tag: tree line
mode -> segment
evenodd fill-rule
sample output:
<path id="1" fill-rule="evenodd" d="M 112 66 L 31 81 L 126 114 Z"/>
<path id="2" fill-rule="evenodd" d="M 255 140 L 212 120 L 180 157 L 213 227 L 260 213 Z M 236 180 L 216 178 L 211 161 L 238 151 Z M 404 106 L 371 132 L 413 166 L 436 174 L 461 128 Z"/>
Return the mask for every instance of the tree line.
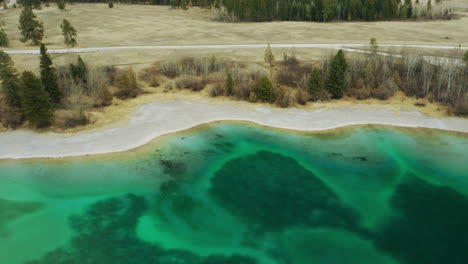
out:
<path id="1" fill-rule="evenodd" d="M 56 70 L 48 53 L 46 47 L 42 44 L 40 48 L 40 77 L 29 71 L 25 71 L 21 74 L 18 73 L 11 58 L 4 52 L 0 50 L 0 78 L 6 102 L 12 111 L 21 114 L 33 125 L 39 127 L 45 126 L 49 124 L 53 114 L 55 106 L 59 103 L 63 96 L 59 89 L 57 79 Z"/>
<path id="2" fill-rule="evenodd" d="M 444 12 L 433 16 L 432 11 L 432 0 L 428 0 L 427 4 L 420 4 L 418 0 L 415 1 L 411 0 L 114 0 L 70 0 L 69 3 L 109 3 L 109 7 L 113 7 L 114 2 L 130 4 L 168 5 L 174 8 L 178 8 L 187 9 L 188 5 L 197 6 L 204 8 L 209 8 L 213 7 L 225 11 L 225 20 L 250 21 L 316 21 L 323 22 L 335 20 L 365 20 L 369 21 L 378 20 L 403 19 L 415 18 L 419 16 L 425 17 L 450 18 L 452 14 L 448 9 Z M 31 6 L 37 8 L 41 6 L 41 0 L 21 0 L 20 3 L 25 6 Z M 57 0 L 58 4 L 63 3 L 63 0 Z M 437 4 L 441 0 L 435 0 Z"/>
<path id="3" fill-rule="evenodd" d="M 334 20 L 378 20 L 401 19 L 414 18 L 419 15 L 414 11 L 416 6 L 430 11 L 431 7 L 431 0 L 424 6 L 417 1 L 414 4 L 412 0 L 222 0 L 222 5 L 229 15 L 233 16 L 240 21 L 271 21 L 275 20 L 284 21 L 322 21 L 324 22 Z M 418 14 L 424 16 L 429 15 L 428 13 Z M 447 9 L 445 16 L 450 15 Z"/>

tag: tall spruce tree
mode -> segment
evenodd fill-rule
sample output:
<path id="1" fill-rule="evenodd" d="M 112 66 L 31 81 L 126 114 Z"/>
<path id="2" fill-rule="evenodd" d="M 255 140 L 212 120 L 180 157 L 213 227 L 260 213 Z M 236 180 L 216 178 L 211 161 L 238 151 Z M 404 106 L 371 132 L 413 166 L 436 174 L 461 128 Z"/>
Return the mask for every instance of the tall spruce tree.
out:
<path id="1" fill-rule="evenodd" d="M 57 0 L 57 6 L 60 10 L 64 11 L 62 10 L 65 10 L 65 0 Z"/>
<path id="2" fill-rule="evenodd" d="M 234 84 L 233 83 L 233 79 L 231 73 L 229 73 L 227 78 L 226 85 L 226 91 L 228 96 L 232 96 L 233 92 L 233 88 Z"/>
<path id="3" fill-rule="evenodd" d="M 49 94 L 45 90 L 40 79 L 38 79 L 32 72 L 24 71 L 21 78 L 22 82 L 22 87 L 20 91 L 21 100 L 22 104 L 23 112 L 27 120 L 34 126 L 40 127 L 45 126 L 49 124 L 52 118 L 54 109 Z"/>
<path id="4" fill-rule="evenodd" d="M 264 61 L 268 63 L 271 66 L 269 67 L 273 67 L 275 63 L 275 58 L 272 50 L 270 46 L 270 44 L 268 44 L 266 51 L 265 49 Z"/>
<path id="5" fill-rule="evenodd" d="M 64 37 L 64 43 L 67 45 L 74 47 L 77 45 L 76 36 L 77 38 L 77 32 L 76 30 L 67 19 L 63 19 L 63 21 L 61 25 L 60 26 L 62 30 L 62 33 Z"/>
<path id="6" fill-rule="evenodd" d="M 14 64 L 9 55 L 2 51 L 0 51 L 0 78 L 3 92 L 5 96 L 5 100 L 9 107 L 16 111 L 21 111 L 20 86 L 20 82 L 17 71 L 14 67 Z"/>
<path id="7" fill-rule="evenodd" d="M 20 40 L 23 42 L 31 41 L 32 45 L 39 45 L 43 39 L 44 33 L 43 24 L 37 20 L 35 15 L 33 12 L 31 7 L 27 6 L 22 10 L 20 17 L 19 24 L 20 22 L 19 28 L 21 31 L 22 38 Z"/>
<path id="8" fill-rule="evenodd" d="M 48 53 L 47 54 L 47 49 L 44 44 L 41 44 L 40 51 L 40 75 L 42 83 L 44 86 L 45 90 L 49 95 L 53 103 L 58 104 L 62 98 L 62 94 L 59 89 L 57 79 L 56 70 L 53 66 L 53 63 Z"/>
<path id="9" fill-rule="evenodd" d="M 311 73 L 308 84 L 308 91 L 311 96 L 312 100 L 317 100 L 320 93 L 323 87 L 323 82 L 321 76 L 320 69 L 316 67 L 314 67 Z"/>
<path id="10" fill-rule="evenodd" d="M 5 31 L 0 27 L 0 46 L 6 47 L 9 46 L 9 40 L 7 35 Z"/>
<path id="11" fill-rule="evenodd" d="M 326 87 L 328 91 L 329 91 L 333 98 L 337 99 L 343 97 L 344 92 L 346 87 L 346 73 L 348 66 L 343 51 L 339 50 L 332 60 L 330 66 L 328 74 Z"/>
<path id="12" fill-rule="evenodd" d="M 255 91 L 255 93 L 259 99 L 263 100 L 261 101 L 271 102 L 273 101 L 275 97 L 275 93 L 274 88 L 272 82 L 267 78 L 269 77 L 262 77 L 258 82 Z"/>

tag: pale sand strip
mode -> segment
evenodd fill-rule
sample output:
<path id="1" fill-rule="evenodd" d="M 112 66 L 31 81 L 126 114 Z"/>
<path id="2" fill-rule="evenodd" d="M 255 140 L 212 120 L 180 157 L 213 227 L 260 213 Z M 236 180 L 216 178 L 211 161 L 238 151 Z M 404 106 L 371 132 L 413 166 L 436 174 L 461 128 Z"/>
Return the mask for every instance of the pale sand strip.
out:
<path id="1" fill-rule="evenodd" d="M 274 127 L 304 131 L 312 131 L 323 130 L 352 125 L 375 124 L 409 127 L 421 127 L 455 131 L 468 133 L 468 119 L 452 117 L 434 118 L 424 115 L 417 111 L 405 111 L 397 113 L 384 107 L 366 108 L 346 108 L 311 110 L 293 108 L 287 109 L 279 109 L 272 106 L 261 106 L 253 107 L 247 103 L 227 102 L 220 104 L 206 102 L 175 99 L 170 99 L 143 105 L 136 110 L 126 125 L 120 127 L 110 128 L 100 131 L 94 131 L 82 132 L 71 136 L 55 133 L 40 134 L 26 130 L 10 131 L 0 133 L 0 158 L 15 158 L 64 157 L 117 152 L 129 150 L 141 146 L 162 135 L 188 129 L 198 125 L 220 120 L 249 121 L 263 125 Z"/>

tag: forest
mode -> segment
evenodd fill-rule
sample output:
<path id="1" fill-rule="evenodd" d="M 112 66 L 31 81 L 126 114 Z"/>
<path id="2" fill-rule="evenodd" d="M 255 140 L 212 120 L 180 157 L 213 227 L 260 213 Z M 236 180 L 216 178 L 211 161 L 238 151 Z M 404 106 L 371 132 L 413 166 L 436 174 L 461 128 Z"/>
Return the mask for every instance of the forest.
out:
<path id="1" fill-rule="evenodd" d="M 76 3 L 80 2 L 89 3 L 112 3 L 163 5 L 168 5 L 174 8 L 179 8 L 186 9 L 190 6 L 198 6 L 204 8 L 217 8 L 220 12 L 220 19 L 227 21 L 311 21 L 324 22 L 337 20 L 342 21 L 366 20 L 367 21 L 401 19 L 409 19 L 421 17 L 425 18 L 448 19 L 452 18 L 453 15 L 450 9 L 440 10 L 433 12 L 432 7 L 432 0 L 428 0 L 428 2 L 423 4 L 416 0 L 413 4 L 413 0 L 118 0 L 114 1 L 110 0 L 70 0 L 69 3 Z M 19 0 L 20 4 L 27 5 L 39 8 L 41 4 L 41 0 Z M 438 4 L 442 0 L 435 0 L 434 4 Z"/>

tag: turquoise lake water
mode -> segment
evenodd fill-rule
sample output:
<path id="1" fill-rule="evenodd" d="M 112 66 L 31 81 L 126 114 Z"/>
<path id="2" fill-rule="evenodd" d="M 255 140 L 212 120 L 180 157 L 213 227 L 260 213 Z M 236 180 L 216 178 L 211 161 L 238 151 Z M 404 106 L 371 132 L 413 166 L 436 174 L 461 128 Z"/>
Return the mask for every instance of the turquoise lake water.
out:
<path id="1" fill-rule="evenodd" d="M 150 151 L 143 153 L 130 152 L 118 154 L 118 158 L 68 158 L 64 160 L 0 161 L 0 264 L 7 264 L 112 264 L 118 263 L 211 264 L 252 264 L 256 263 L 303 264 L 442 264 L 468 264 L 468 137 L 439 131 L 380 127 L 356 127 L 320 133 L 295 133 L 236 123 L 217 123 L 190 131 L 169 136 L 159 143 L 150 145 Z"/>

